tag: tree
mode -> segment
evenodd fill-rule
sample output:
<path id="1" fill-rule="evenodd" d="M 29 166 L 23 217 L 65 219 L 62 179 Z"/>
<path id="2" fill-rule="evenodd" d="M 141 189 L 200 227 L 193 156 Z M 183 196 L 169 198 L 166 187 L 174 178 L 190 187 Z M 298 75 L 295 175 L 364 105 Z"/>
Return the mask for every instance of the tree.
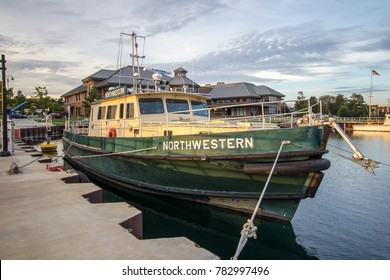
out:
<path id="1" fill-rule="evenodd" d="M 319 106 L 317 105 L 318 106 L 313 106 L 316 105 L 318 103 L 318 99 L 316 97 L 312 96 L 310 98 L 310 106 L 312 106 L 312 112 L 315 113 L 319 113 L 320 109 L 319 111 Z"/>
<path id="2" fill-rule="evenodd" d="M 332 115 L 337 114 L 338 116 L 338 113 L 341 107 L 346 106 L 347 106 L 347 104 L 348 100 L 344 98 L 344 96 L 340 94 L 338 94 L 335 99 L 335 101 L 332 110 Z"/>
<path id="3" fill-rule="evenodd" d="M 31 97 L 30 102 L 31 102 L 31 106 L 34 110 L 39 109 L 43 110 L 49 109 L 49 112 L 58 111 L 63 111 L 64 109 L 64 103 L 62 98 L 60 98 L 56 99 L 49 96 L 46 87 L 35 87 L 35 91 L 34 93 L 35 95 Z"/>
<path id="4" fill-rule="evenodd" d="M 281 113 L 290 113 L 292 110 L 293 109 L 289 107 L 288 104 L 283 102 L 281 105 Z"/>
<path id="5" fill-rule="evenodd" d="M 349 111 L 347 107 L 345 106 L 341 106 L 338 112 L 338 116 L 341 117 L 349 117 Z"/>
<path id="6" fill-rule="evenodd" d="M 351 117 L 360 117 L 367 116 L 368 114 L 368 108 L 366 104 L 365 105 L 364 97 L 360 94 L 353 93 L 348 101 L 348 107 L 349 113 Z"/>
<path id="7" fill-rule="evenodd" d="M 86 112 L 86 116 L 89 116 L 90 114 L 91 103 L 98 99 L 98 93 L 96 88 L 94 87 L 93 86 L 86 97 L 85 97 L 83 102 L 82 102 L 84 107 L 85 107 Z"/>
<path id="8" fill-rule="evenodd" d="M 17 90 L 19 91 L 14 95 L 13 102 L 15 107 L 16 106 L 26 101 L 27 99 L 28 98 L 24 95 L 23 94 L 21 90 Z"/>
<path id="9" fill-rule="evenodd" d="M 32 107 L 34 107 L 36 109 L 40 109 L 44 111 L 45 109 L 49 108 L 50 101 L 50 97 L 48 97 L 48 92 L 46 88 L 47 87 L 35 87 L 35 91 L 34 93 L 35 95 L 31 97 L 31 101 Z"/>
<path id="10" fill-rule="evenodd" d="M 306 102 L 303 100 L 307 98 L 304 96 L 302 91 L 300 91 L 298 92 L 297 101 L 295 103 L 294 107 L 294 111 L 299 111 L 304 109 L 307 108 L 307 102 Z"/>

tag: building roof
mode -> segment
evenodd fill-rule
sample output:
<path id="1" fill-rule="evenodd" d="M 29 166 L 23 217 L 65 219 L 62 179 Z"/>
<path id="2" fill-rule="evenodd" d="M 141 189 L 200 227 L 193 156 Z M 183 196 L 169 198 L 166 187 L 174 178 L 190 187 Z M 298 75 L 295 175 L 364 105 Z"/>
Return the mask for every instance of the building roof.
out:
<path id="1" fill-rule="evenodd" d="M 86 85 L 81 85 L 77 87 L 66 93 L 60 96 L 62 97 L 62 98 L 73 95 L 79 93 L 86 92 L 87 88 Z"/>
<path id="2" fill-rule="evenodd" d="M 119 84 L 128 86 L 133 85 L 133 75 L 132 66 L 127 66 L 115 71 L 108 77 L 93 85 L 98 88 L 109 86 L 116 86 Z M 145 68 L 140 69 L 140 74 L 141 84 L 146 86 L 147 85 L 154 86 L 154 81 L 152 76 L 156 72 Z M 162 74 L 161 81 L 166 82 L 171 81 L 171 77 L 164 74 Z M 134 71 L 137 73 L 139 68 L 135 67 Z"/>
<path id="3" fill-rule="evenodd" d="M 270 96 L 282 97 L 286 96 L 268 87 L 263 85 L 257 86 L 251 83 L 243 82 L 238 82 L 240 83 L 219 84 L 211 86 L 211 90 L 209 93 L 212 99 L 238 98 L 243 97 L 253 97 Z"/>
<path id="4" fill-rule="evenodd" d="M 178 68 L 174 70 L 175 75 L 179 74 L 183 74 L 185 77 L 185 75 L 188 71 L 181 67 Z"/>
<path id="5" fill-rule="evenodd" d="M 195 88 L 200 87 L 197 83 L 185 76 L 176 76 L 170 80 L 170 85 L 173 86 L 184 86 L 182 85 L 190 86 Z"/>
<path id="6" fill-rule="evenodd" d="M 96 80 L 94 81 L 104 80 L 108 78 L 113 75 L 116 71 L 117 70 L 112 70 L 102 69 L 87 77 L 82 80 L 84 83 L 90 80 Z"/>

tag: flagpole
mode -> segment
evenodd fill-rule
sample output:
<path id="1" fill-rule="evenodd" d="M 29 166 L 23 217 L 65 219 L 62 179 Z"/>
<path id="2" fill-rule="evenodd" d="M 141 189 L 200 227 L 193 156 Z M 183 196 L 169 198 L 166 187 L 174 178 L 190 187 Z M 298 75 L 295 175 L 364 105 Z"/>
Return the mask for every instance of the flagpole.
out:
<path id="1" fill-rule="evenodd" d="M 369 103 L 369 118 L 368 120 L 370 124 L 371 121 L 371 106 L 372 90 L 372 79 L 373 73 L 371 69 L 371 77 L 370 88 Z"/>

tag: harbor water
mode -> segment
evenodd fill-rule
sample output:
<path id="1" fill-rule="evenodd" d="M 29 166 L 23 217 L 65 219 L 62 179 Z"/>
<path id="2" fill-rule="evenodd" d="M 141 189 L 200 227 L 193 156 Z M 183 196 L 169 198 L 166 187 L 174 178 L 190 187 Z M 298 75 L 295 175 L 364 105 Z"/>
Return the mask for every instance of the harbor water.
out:
<path id="1" fill-rule="evenodd" d="M 280 223 L 256 219 L 254 224 L 258 227 L 256 240 L 250 239 L 240 255 L 239 259 L 322 259 L 327 260 L 390 259 L 390 133 L 376 133 L 354 132 L 349 136 L 364 155 L 382 163 L 375 170 L 375 175 L 369 173 L 362 167 L 342 156 L 351 157 L 352 153 L 345 141 L 333 134 L 328 144 L 329 153 L 324 156 L 332 161 L 332 166 L 324 172 L 325 176 L 315 198 L 302 200 L 292 223 Z M 234 254 L 239 240 L 242 226 L 249 217 L 229 211 L 169 198 L 141 194 L 134 192 L 121 192 L 113 187 L 97 182 L 98 185 L 107 190 L 105 197 L 106 202 L 124 200 L 143 211 L 143 238 L 148 239 L 184 236 L 217 255 L 222 259 L 230 259 Z"/>

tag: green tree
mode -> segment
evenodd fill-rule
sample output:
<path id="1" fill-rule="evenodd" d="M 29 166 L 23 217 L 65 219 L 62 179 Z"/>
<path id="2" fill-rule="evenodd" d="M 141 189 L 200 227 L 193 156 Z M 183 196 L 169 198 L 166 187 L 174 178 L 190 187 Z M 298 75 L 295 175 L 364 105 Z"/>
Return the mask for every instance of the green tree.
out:
<path id="1" fill-rule="evenodd" d="M 365 102 L 364 97 L 360 94 L 353 93 L 348 101 L 348 107 L 349 113 L 351 117 L 363 117 L 368 115 L 368 108 Z"/>
<path id="2" fill-rule="evenodd" d="M 35 87 L 34 97 L 33 95 L 30 99 L 31 105 L 31 106 L 34 110 L 39 109 L 43 110 L 43 111 L 48 109 L 50 113 L 51 112 L 58 111 L 63 111 L 64 109 L 64 103 L 62 98 L 58 98 L 58 99 L 50 97 L 48 91 L 45 87 L 39 87 Z"/>
<path id="3" fill-rule="evenodd" d="M 320 109 L 318 104 L 317 106 L 318 100 L 316 97 L 312 96 L 310 98 L 310 106 L 312 106 L 312 112 L 315 113 L 319 113 Z"/>
<path id="4" fill-rule="evenodd" d="M 338 115 L 340 117 L 349 117 L 349 111 L 347 106 L 342 106 L 339 108 Z"/>
<path id="5" fill-rule="evenodd" d="M 290 113 L 292 110 L 293 109 L 289 107 L 288 104 L 283 102 L 281 105 L 281 113 Z"/>
<path id="6" fill-rule="evenodd" d="M 28 98 L 24 95 L 23 94 L 21 90 L 17 90 L 19 91 L 14 95 L 13 100 L 15 106 L 16 106 L 26 101 L 27 99 Z M 27 107 L 28 105 L 29 104 L 24 105 Z"/>
<path id="7" fill-rule="evenodd" d="M 335 115 L 332 112 L 332 106 L 334 102 L 335 97 L 328 95 L 323 95 L 325 96 L 321 96 L 319 99 L 322 105 L 322 109 L 323 113 L 330 115 Z"/>
<path id="8" fill-rule="evenodd" d="M 335 99 L 334 105 L 332 109 L 333 110 L 332 114 L 338 114 L 339 111 L 341 107 L 346 106 L 347 106 L 347 104 L 348 100 L 344 98 L 345 97 L 341 94 L 338 94 Z"/>
<path id="9" fill-rule="evenodd" d="M 88 94 L 84 99 L 82 103 L 86 110 L 86 116 L 89 116 L 90 114 L 91 103 L 98 99 L 98 92 L 96 88 L 94 87 L 92 87 Z"/>
<path id="10" fill-rule="evenodd" d="M 35 87 L 34 97 L 33 95 L 31 98 L 31 102 L 33 107 L 37 109 L 40 109 L 44 111 L 45 109 L 49 108 L 50 101 L 50 97 L 48 96 L 48 92 L 46 88 L 47 87 L 42 87 L 38 86 L 40 87 Z"/>
<path id="11" fill-rule="evenodd" d="M 303 100 L 307 99 L 306 98 L 304 95 L 302 91 L 300 91 L 298 92 L 297 101 L 295 103 L 294 107 L 294 111 L 299 111 L 304 109 L 307 108 L 307 102 Z"/>

